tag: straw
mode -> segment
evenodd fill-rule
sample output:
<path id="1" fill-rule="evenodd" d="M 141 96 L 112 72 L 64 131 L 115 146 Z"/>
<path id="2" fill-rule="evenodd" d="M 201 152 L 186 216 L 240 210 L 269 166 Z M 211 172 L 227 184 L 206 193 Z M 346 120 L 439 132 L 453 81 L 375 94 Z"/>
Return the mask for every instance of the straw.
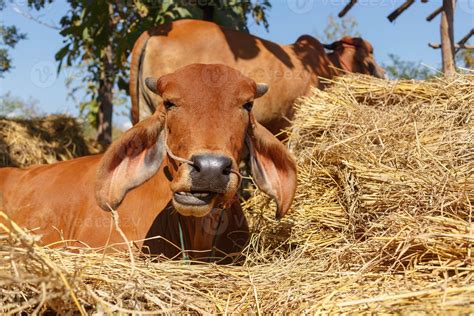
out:
<path id="1" fill-rule="evenodd" d="M 150 258 L 133 251 L 134 264 L 126 251 L 103 254 L 103 249 L 81 248 L 45 248 L 32 233 L 14 225 L 12 230 L 0 238 L 0 312 L 64 312 L 82 310 L 88 313 L 162 313 L 237 314 L 242 313 L 269 314 L 293 313 L 326 314 L 331 313 L 474 314 L 474 228 L 472 207 L 474 199 L 474 73 L 467 73 L 450 80 L 439 78 L 428 81 L 387 81 L 370 77 L 353 75 L 335 79 L 327 91 L 314 90 L 311 96 L 300 100 L 288 143 L 297 158 L 299 176 L 297 193 L 290 213 L 279 222 L 274 220 L 274 204 L 257 189 L 250 189 L 252 197 L 243 205 L 252 233 L 248 247 L 244 251 L 245 261 L 242 265 L 188 264 L 163 258 Z"/>

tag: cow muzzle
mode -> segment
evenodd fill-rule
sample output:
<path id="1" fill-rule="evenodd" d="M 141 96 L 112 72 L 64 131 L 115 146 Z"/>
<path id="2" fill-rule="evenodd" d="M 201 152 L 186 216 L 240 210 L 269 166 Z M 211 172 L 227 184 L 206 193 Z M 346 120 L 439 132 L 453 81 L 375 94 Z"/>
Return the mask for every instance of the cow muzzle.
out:
<path id="1" fill-rule="evenodd" d="M 237 190 L 240 183 L 240 174 L 233 169 L 233 160 L 223 155 L 205 154 L 200 155 L 193 155 L 189 161 L 193 163 L 188 165 L 185 179 L 187 183 L 180 181 L 182 185 L 172 185 L 173 195 L 173 203 L 176 210 L 183 215 L 199 216 L 204 216 L 208 213 L 215 207 L 220 205 L 233 197 Z"/>
<path id="2" fill-rule="evenodd" d="M 218 193 L 225 193 L 227 190 L 227 186 L 230 180 L 230 176 L 232 168 L 232 160 L 226 156 L 210 155 L 196 155 L 191 158 L 191 160 L 194 164 L 190 174 L 192 183 L 192 191 L 208 191 Z"/>
<path id="3" fill-rule="evenodd" d="M 372 62 L 368 64 L 369 74 L 377 78 L 384 79 L 385 79 L 385 70 L 375 62 Z"/>

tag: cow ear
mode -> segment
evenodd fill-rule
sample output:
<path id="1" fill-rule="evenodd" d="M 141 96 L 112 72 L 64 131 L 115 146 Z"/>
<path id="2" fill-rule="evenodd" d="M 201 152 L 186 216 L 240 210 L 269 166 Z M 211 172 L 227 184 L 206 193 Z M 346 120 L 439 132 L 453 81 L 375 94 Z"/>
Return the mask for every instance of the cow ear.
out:
<path id="1" fill-rule="evenodd" d="M 257 185 L 261 190 L 274 199 L 277 205 L 276 218 L 280 219 L 286 214 L 290 207 L 294 197 L 296 189 L 297 177 L 296 164 L 292 156 L 286 147 L 272 134 L 255 120 L 252 114 L 250 114 L 250 121 L 251 125 L 246 140 L 250 152 L 251 168 L 253 177 Z"/>
<path id="2" fill-rule="evenodd" d="M 357 42 L 359 39 L 360 38 L 355 38 L 348 36 L 346 36 L 341 39 L 330 44 L 323 44 L 323 46 L 325 49 L 332 50 L 338 50 L 344 48 L 344 45 L 356 46 Z"/>
<path id="3" fill-rule="evenodd" d="M 128 191 L 140 185 L 157 173 L 161 165 L 165 155 L 165 138 L 162 132 L 165 118 L 161 111 L 157 111 L 152 116 L 142 121 L 126 132 L 118 139 L 112 143 L 102 158 L 97 173 L 95 193 L 98 205 L 103 209 L 109 211 L 118 207 L 124 198 Z"/>
<path id="4" fill-rule="evenodd" d="M 340 46 L 341 42 L 340 41 L 336 41 L 330 44 L 322 44 L 325 49 L 330 50 L 336 50 L 337 47 Z"/>

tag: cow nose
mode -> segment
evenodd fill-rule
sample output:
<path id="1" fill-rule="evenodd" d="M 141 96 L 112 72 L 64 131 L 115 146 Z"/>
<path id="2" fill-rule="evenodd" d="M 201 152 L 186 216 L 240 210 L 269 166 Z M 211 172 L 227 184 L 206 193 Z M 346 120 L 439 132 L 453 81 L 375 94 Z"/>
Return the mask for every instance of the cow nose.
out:
<path id="1" fill-rule="evenodd" d="M 211 176 L 219 177 L 223 175 L 228 176 L 230 172 L 232 165 L 232 160 L 229 158 L 224 156 L 206 155 L 196 155 L 191 158 L 192 163 L 193 162 L 195 170 L 199 173 L 205 174 Z"/>
<path id="2" fill-rule="evenodd" d="M 190 158 L 193 163 L 193 169 L 191 172 L 192 186 L 193 190 L 199 191 L 200 190 L 205 191 L 224 192 L 225 189 L 229 181 L 232 165 L 232 161 L 229 157 L 218 155 L 195 155 Z"/>

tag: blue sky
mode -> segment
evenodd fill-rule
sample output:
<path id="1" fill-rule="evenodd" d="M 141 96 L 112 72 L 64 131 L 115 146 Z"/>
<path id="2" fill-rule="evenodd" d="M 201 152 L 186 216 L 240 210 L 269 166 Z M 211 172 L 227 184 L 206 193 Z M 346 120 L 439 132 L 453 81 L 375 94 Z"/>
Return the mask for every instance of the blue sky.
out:
<path id="1" fill-rule="evenodd" d="M 66 76 L 73 74 L 79 81 L 82 75 L 75 70 L 67 69 L 56 78 L 56 63 L 53 56 L 62 45 L 62 38 L 56 30 L 41 25 L 24 17 L 15 11 L 15 7 L 25 12 L 29 12 L 25 0 L 15 0 L 1 14 L 1 18 L 6 25 L 15 24 L 22 32 L 27 33 L 28 39 L 19 43 L 12 53 L 14 69 L 0 80 L 0 96 L 9 91 L 12 95 L 26 99 L 31 98 L 38 100 L 38 105 L 44 113 L 69 113 L 77 116 L 78 110 L 74 100 L 67 99 L 68 90 L 65 85 Z M 429 23 L 424 19 L 441 4 L 442 0 L 432 0 L 425 4 L 418 1 L 392 24 L 385 17 L 406 0 L 359 0 L 348 15 L 354 17 L 358 22 L 358 31 L 373 44 L 377 60 L 381 63 L 389 62 L 388 53 L 399 55 L 402 59 L 419 62 L 437 68 L 440 64 L 440 51 L 427 47 L 428 42 L 439 43 L 439 17 Z M 270 27 L 268 32 L 261 26 L 250 24 L 250 32 L 258 36 L 283 44 L 292 43 L 302 34 L 322 34 L 330 14 L 336 16 L 348 0 L 276 0 L 271 2 L 273 7 L 268 11 Z M 458 39 L 474 27 L 474 0 L 458 0 L 455 22 L 455 38 Z M 52 5 L 48 5 L 41 13 L 40 19 L 47 23 L 58 25 L 60 17 L 64 15 L 68 8 L 66 1 L 56 0 Z M 128 118 L 116 117 L 119 124 L 125 123 Z M 38 12 L 30 11 L 36 17 Z"/>

